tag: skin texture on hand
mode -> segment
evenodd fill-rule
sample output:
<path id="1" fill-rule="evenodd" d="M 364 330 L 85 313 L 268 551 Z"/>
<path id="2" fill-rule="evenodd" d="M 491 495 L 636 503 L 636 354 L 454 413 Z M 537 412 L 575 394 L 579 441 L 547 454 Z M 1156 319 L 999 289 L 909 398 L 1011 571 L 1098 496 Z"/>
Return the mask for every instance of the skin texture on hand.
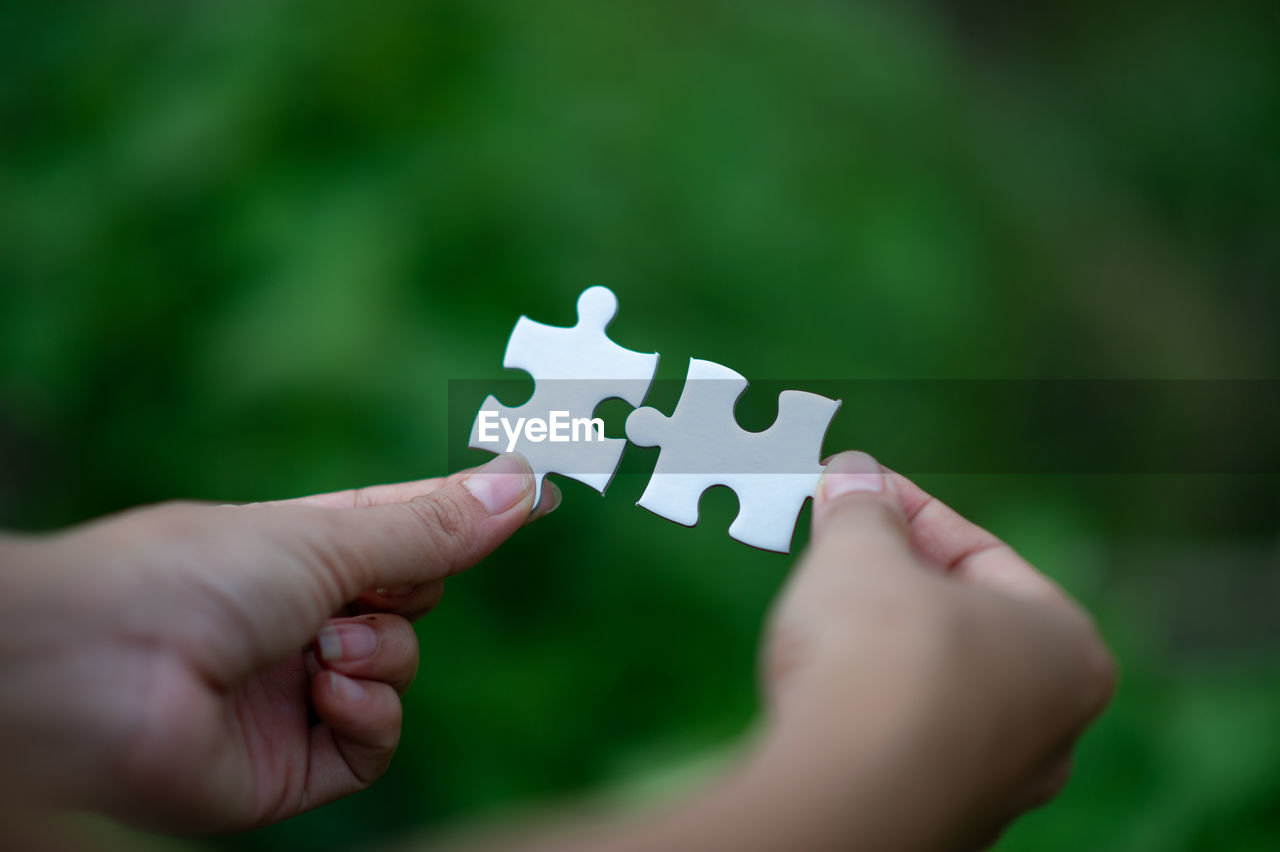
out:
<path id="1" fill-rule="evenodd" d="M 533 476 L 520 456 L 501 456 L 481 468 L 438 479 L 245 506 L 166 504 L 127 512 L 55 536 L 4 540 L 0 588 L 11 616 L 0 638 L 0 667 L 5 673 L 0 711 L 0 746 L 7 755 L 1 792 L 41 805 L 92 808 L 146 826 L 185 832 L 236 830 L 275 821 L 362 789 L 383 773 L 399 740 L 401 697 L 416 672 L 419 651 L 410 622 L 439 602 L 445 578 L 474 564 L 524 524 L 556 507 L 558 491 L 548 487 L 537 512 L 532 512 Z"/>
<path id="2" fill-rule="evenodd" d="M 1088 616 L 1058 587 L 995 537 L 862 453 L 844 453 L 832 459 L 815 498 L 812 540 L 775 607 L 763 654 L 762 679 L 771 711 L 766 741 L 756 762 L 768 772 L 791 776 L 786 788 L 799 814 L 818 814 L 807 825 L 827 827 L 804 845 L 805 826 L 793 821 L 792 848 L 944 849 L 981 847 L 994 840 L 1013 817 L 1054 797 L 1068 779 L 1073 742 L 1109 701 L 1116 677 L 1111 657 Z"/>
<path id="3" fill-rule="evenodd" d="M 1086 613 L 1002 542 L 861 452 L 831 458 L 815 499 L 812 540 L 775 604 L 761 655 L 761 678 L 768 711 L 740 763 L 703 794 L 662 811 L 611 822 L 557 826 L 534 837 L 465 846 L 469 850 L 664 852 L 671 850 L 731 849 L 740 852 L 855 850 L 883 852 L 973 849 L 987 846 L 1019 814 L 1052 798 L 1068 779 L 1072 744 L 1109 701 L 1115 678 L 1112 660 Z"/>
<path id="4" fill-rule="evenodd" d="M 7 799 L 88 807 L 168 830 L 230 830 L 270 822 L 363 788 L 384 770 L 399 737 L 400 695 L 416 669 L 417 646 L 408 622 L 438 602 L 443 578 L 476 562 L 531 517 L 532 483 L 523 462 L 498 459 L 490 469 L 439 480 L 241 507 L 164 506 L 128 513 L 55 537 L 0 542 L 8 622 L 0 637 L 0 744 L 18 774 L 3 779 Z M 641 819 L 572 825 L 549 835 L 507 839 L 498 848 L 574 850 L 925 850 L 978 848 L 992 841 L 1016 815 L 1053 797 L 1067 779 L 1073 742 L 1110 700 L 1114 664 L 1088 616 L 1056 586 L 1000 541 L 861 452 L 831 459 L 815 498 L 812 541 L 788 579 L 768 622 L 760 666 L 767 711 L 739 766 L 702 794 Z"/>

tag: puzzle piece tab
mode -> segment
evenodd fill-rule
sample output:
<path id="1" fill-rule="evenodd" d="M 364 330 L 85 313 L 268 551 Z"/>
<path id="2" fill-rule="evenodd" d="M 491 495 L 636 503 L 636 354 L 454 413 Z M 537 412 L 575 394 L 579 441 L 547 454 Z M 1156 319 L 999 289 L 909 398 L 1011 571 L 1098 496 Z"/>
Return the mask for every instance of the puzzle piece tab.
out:
<path id="1" fill-rule="evenodd" d="M 728 532 L 736 540 L 766 550 L 788 553 L 797 516 L 805 499 L 813 495 L 823 468 L 819 463 L 822 440 L 840 402 L 812 393 L 790 390 L 779 394 L 778 415 L 773 425 L 761 432 L 744 431 L 736 422 L 733 406 L 749 384 L 743 376 L 728 368 L 710 361 L 691 359 L 685 384 L 674 412 L 669 417 L 650 407 L 633 410 L 626 423 L 627 436 L 636 445 L 662 447 L 654 472 L 638 504 L 654 513 L 690 527 L 697 523 L 699 497 L 709 486 L 726 485 L 737 493 L 740 509 Z"/>
<path id="2" fill-rule="evenodd" d="M 619 309 L 615 294 L 604 286 L 586 288 L 577 301 L 578 323 L 568 328 L 542 324 L 521 316 L 508 342 L 502 365 L 527 372 L 535 379 L 535 391 L 525 404 L 512 408 L 501 405 L 492 395 L 485 399 L 473 425 L 469 447 L 499 453 L 514 449 L 526 456 L 534 472 L 536 484 L 535 505 L 540 497 L 545 475 L 552 472 L 576 479 L 603 493 L 614 475 L 627 440 L 605 437 L 600 430 L 598 439 L 582 440 L 592 428 L 577 429 L 592 418 L 595 408 L 606 399 L 619 397 L 634 407 L 642 403 L 657 369 L 658 355 L 635 352 L 615 344 L 604 331 Z M 574 440 L 557 440 L 555 431 L 507 430 L 517 423 L 530 423 L 533 418 L 552 424 L 560 422 Z"/>

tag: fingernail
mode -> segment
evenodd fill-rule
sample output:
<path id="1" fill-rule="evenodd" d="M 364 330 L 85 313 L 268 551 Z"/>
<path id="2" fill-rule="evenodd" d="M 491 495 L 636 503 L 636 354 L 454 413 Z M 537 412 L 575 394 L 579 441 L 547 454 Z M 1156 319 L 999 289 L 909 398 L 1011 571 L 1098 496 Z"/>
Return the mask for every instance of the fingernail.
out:
<path id="1" fill-rule="evenodd" d="M 533 475 L 527 463 L 518 454 L 504 454 L 485 464 L 463 482 L 464 487 L 493 515 L 501 514 L 516 505 L 533 486 Z"/>
<path id="2" fill-rule="evenodd" d="M 882 492 L 885 486 L 883 472 L 878 462 L 868 454 L 856 450 L 839 454 L 832 458 L 821 479 L 817 491 L 819 500 L 829 501 L 853 492 Z"/>
<path id="3" fill-rule="evenodd" d="M 330 688 L 333 694 L 341 700 L 350 702 L 357 701 L 363 698 L 365 694 L 364 687 L 355 680 L 334 672 L 328 672 Z"/>
<path id="4" fill-rule="evenodd" d="M 386 587 L 378 588 L 374 590 L 377 595 L 384 597 L 402 597 L 411 593 L 416 587 L 412 585 L 403 585 L 394 587 Z"/>
<path id="5" fill-rule="evenodd" d="M 363 623 L 348 623 L 336 625 L 326 625 L 319 633 L 317 639 L 320 659 L 326 661 L 352 661 L 361 660 L 371 656 L 375 653 L 378 644 L 377 637 L 373 629 Z"/>
<path id="6" fill-rule="evenodd" d="M 562 498 L 562 493 L 556 485 L 548 480 L 544 480 L 544 491 L 539 508 L 535 509 L 526 523 L 530 523 L 553 512 L 560 505 Z"/>

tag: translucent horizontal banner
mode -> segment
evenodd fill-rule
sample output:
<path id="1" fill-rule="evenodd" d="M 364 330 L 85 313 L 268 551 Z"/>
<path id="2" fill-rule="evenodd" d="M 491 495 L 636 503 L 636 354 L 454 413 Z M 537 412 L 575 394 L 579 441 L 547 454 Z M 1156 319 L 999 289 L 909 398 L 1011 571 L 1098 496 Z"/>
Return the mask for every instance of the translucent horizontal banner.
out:
<path id="1" fill-rule="evenodd" d="M 846 380 L 810 379 L 756 380 L 733 402 L 739 387 L 724 383 L 659 379 L 649 386 L 644 404 L 669 417 L 681 405 L 698 407 L 698 418 L 680 418 L 681 428 L 719 436 L 719 449 L 684 461 L 688 473 L 737 472 L 800 473 L 795 457 L 766 441 L 744 442 L 742 432 L 768 431 L 778 417 L 780 392 L 801 391 L 841 401 L 820 448 L 822 457 L 844 449 L 864 449 L 902 473 L 1083 474 L 1280 474 L 1280 380 Z M 618 399 L 592 404 L 608 391 L 607 383 L 559 380 L 503 379 L 457 379 L 449 381 L 449 470 L 481 463 L 489 454 L 469 447 L 483 402 L 492 394 L 497 405 L 485 431 L 495 451 L 505 451 L 514 434 L 587 440 L 627 438 L 625 422 L 633 408 Z M 680 430 L 664 430 L 664 443 L 683 440 Z M 627 452 L 659 452 L 628 447 Z"/>

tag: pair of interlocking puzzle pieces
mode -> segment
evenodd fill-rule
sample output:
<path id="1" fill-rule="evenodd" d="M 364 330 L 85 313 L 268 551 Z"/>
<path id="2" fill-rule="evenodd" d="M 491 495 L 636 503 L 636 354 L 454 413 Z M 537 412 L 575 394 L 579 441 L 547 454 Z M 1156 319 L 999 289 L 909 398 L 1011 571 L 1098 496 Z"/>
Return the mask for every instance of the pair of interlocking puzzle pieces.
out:
<path id="1" fill-rule="evenodd" d="M 490 394 L 483 403 L 472 428 L 469 447 L 496 452 L 517 451 L 526 457 L 535 475 L 537 504 L 546 474 L 555 473 L 583 482 L 603 494 L 614 476 L 628 440 L 604 437 L 602 426 L 590 427 L 595 409 L 605 399 L 620 398 L 634 407 L 624 426 L 630 442 L 662 449 L 639 505 L 660 516 L 690 527 L 697 523 L 699 496 L 710 487 L 723 484 L 736 492 L 740 511 L 729 528 L 730 536 L 753 547 L 788 553 L 797 516 L 805 500 L 813 494 L 824 467 L 819 462 L 822 440 L 841 401 L 802 391 L 786 390 L 779 395 L 777 419 L 763 432 L 744 431 L 736 422 L 733 406 L 749 384 L 741 374 L 711 361 L 690 358 L 685 384 L 674 411 L 669 417 L 650 407 L 641 407 L 657 369 L 659 354 L 635 352 L 615 344 L 604 331 L 619 309 L 615 294 L 603 285 L 586 288 L 577 301 L 578 322 L 572 327 L 548 326 L 521 316 L 511 334 L 503 360 L 504 368 L 527 371 L 535 380 L 535 391 L 524 405 L 509 409 Z M 521 426 L 541 422 L 538 430 Z"/>

